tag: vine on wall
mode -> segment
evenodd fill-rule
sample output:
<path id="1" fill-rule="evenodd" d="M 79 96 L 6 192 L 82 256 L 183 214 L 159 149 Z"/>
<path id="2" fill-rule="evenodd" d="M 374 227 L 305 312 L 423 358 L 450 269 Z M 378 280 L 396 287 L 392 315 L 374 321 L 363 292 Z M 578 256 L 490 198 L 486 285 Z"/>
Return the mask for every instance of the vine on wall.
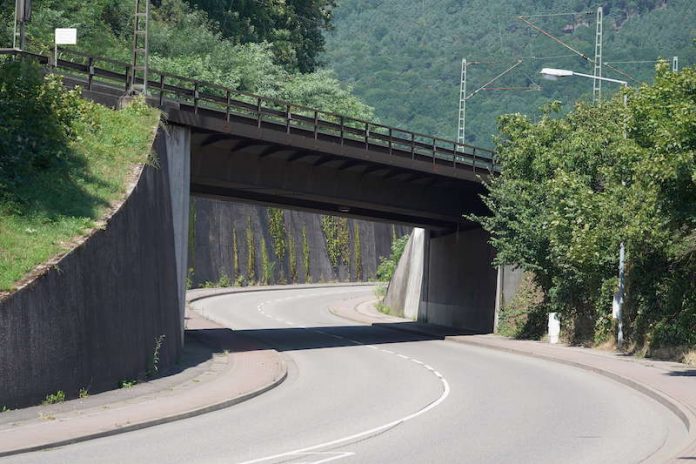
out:
<path id="1" fill-rule="evenodd" d="M 254 232 L 252 226 L 251 218 L 249 216 L 246 232 L 247 258 L 247 275 L 249 284 L 253 284 L 255 282 L 256 278 L 255 261 L 256 263 Z"/>
<path id="2" fill-rule="evenodd" d="M 350 261 L 350 236 L 349 232 L 348 219 L 343 217 L 329 216 L 321 216 L 321 222 L 322 230 L 326 243 L 327 252 L 330 264 L 335 268 L 342 264 L 348 264 Z"/>

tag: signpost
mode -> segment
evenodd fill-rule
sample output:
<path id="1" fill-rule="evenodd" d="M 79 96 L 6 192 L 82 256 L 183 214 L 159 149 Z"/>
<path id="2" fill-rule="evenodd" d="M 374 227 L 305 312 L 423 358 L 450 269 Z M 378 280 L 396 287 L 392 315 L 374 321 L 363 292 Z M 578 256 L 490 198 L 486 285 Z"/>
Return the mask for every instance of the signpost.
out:
<path id="1" fill-rule="evenodd" d="M 77 29 L 71 28 L 55 28 L 54 59 L 53 63 L 56 67 L 58 64 L 58 45 L 77 45 Z"/>

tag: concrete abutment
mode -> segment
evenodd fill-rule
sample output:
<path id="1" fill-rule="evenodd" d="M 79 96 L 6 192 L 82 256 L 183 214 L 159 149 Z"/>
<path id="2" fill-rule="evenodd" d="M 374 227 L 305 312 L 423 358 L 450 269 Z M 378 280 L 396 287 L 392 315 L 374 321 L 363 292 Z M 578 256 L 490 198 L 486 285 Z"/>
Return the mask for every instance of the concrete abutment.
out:
<path id="1" fill-rule="evenodd" d="M 401 316 L 424 322 L 457 328 L 468 332 L 479 333 L 495 332 L 496 312 L 502 301 L 501 294 L 510 299 L 515 290 L 515 269 L 504 268 L 506 279 L 499 279 L 499 270 L 493 266 L 495 251 L 489 243 L 489 236 L 481 227 L 447 234 L 436 234 L 431 230 L 415 229 L 408 243 L 391 281 L 385 299 L 384 304 Z"/>

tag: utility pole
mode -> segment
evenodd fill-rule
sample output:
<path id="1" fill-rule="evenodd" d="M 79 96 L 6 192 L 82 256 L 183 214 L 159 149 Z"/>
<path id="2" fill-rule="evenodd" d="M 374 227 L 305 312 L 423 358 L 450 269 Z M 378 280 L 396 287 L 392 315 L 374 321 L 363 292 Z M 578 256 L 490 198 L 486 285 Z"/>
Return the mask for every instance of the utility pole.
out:
<path id="1" fill-rule="evenodd" d="M 467 60 L 462 58 L 460 89 L 460 95 L 458 119 L 458 132 L 457 141 L 460 145 L 466 143 L 465 138 L 466 109 L 467 89 Z M 459 150 L 463 150 L 463 146 L 459 145 Z"/>
<path id="2" fill-rule="evenodd" d="M 601 102 L 602 53 L 603 18 L 603 10 L 601 6 L 597 8 L 596 27 L 595 55 L 594 60 L 593 98 L 593 102 L 597 103 Z"/>
<path id="3" fill-rule="evenodd" d="M 15 16 L 13 36 L 13 48 L 23 50 L 26 48 L 26 24 L 31 18 L 31 0 L 15 0 Z"/>
<path id="4" fill-rule="evenodd" d="M 672 63 L 672 71 L 674 72 L 678 72 L 679 70 L 678 60 L 678 56 L 673 56 Z"/>
<path id="5" fill-rule="evenodd" d="M 135 9 L 133 39 L 132 58 L 129 92 L 131 95 L 139 94 L 147 95 L 148 64 L 149 58 L 148 30 L 149 12 L 149 0 L 135 0 Z"/>

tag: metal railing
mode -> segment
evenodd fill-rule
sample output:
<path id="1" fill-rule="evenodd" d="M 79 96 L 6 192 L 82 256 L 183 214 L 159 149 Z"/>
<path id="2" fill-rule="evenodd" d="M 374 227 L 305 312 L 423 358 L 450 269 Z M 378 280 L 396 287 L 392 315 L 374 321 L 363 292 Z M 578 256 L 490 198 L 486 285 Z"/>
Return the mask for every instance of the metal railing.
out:
<path id="1" fill-rule="evenodd" d="M 430 161 L 435 164 L 476 171 L 498 172 L 495 153 L 490 150 L 458 142 L 307 107 L 278 99 L 243 92 L 212 83 L 179 76 L 149 68 L 148 75 L 149 99 L 162 106 L 169 101 L 179 103 L 182 110 L 232 121 L 254 124 L 258 127 L 284 131 L 288 134 L 299 134 L 319 140 L 333 140 L 342 145 L 380 151 L 386 154 Z M 88 91 L 99 85 L 126 92 L 133 78 L 131 66 L 123 62 L 106 58 L 96 57 L 70 50 L 62 50 L 61 54 L 72 59 L 59 58 L 57 63 L 47 56 L 11 49 L 0 49 L 0 55 L 24 56 L 35 59 L 40 63 L 55 68 L 57 73 L 82 80 Z"/>

